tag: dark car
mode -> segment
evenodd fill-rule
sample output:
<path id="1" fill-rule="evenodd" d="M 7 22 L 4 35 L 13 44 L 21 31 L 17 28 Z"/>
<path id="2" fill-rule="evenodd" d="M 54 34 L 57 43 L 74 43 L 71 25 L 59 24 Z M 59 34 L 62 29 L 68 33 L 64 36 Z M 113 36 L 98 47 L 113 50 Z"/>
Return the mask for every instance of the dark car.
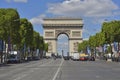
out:
<path id="1" fill-rule="evenodd" d="M 35 56 L 31 59 L 36 60 L 40 60 L 40 57 L 36 56 Z"/>
<path id="2" fill-rule="evenodd" d="M 95 61 L 95 57 L 91 56 L 90 58 L 89 56 L 89 61 Z"/>
<path id="3" fill-rule="evenodd" d="M 62 57 L 63 56 L 59 55 L 55 57 L 61 59 Z"/>
<path id="4" fill-rule="evenodd" d="M 64 60 L 69 60 L 71 58 L 68 56 L 64 56 L 64 58 L 63 56 Z"/>

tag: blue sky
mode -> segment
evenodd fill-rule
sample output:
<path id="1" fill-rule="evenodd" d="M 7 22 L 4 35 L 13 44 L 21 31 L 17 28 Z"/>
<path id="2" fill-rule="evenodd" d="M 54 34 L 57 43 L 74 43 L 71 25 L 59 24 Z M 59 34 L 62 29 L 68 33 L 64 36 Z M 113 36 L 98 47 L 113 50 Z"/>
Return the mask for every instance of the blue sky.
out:
<path id="1" fill-rule="evenodd" d="M 65 17 L 77 17 L 82 18 L 84 22 L 83 35 L 83 39 L 89 38 L 90 35 L 94 35 L 95 33 L 100 31 L 101 30 L 101 26 L 102 22 L 103 22 L 107 19 L 108 21 L 115 20 L 120 20 L 120 1 L 118 0 L 0 0 L 0 8 L 14 8 L 18 11 L 21 18 L 26 18 L 30 21 L 31 21 L 34 27 L 34 29 L 42 35 L 43 35 L 43 29 L 41 25 L 42 19 L 46 17 L 67 16 Z"/>
<path id="2" fill-rule="evenodd" d="M 19 13 L 21 18 L 26 18 L 32 22 L 35 30 L 39 32 L 40 32 L 41 36 L 43 33 L 43 29 L 41 25 L 42 19 L 45 17 L 65 16 L 69 17 L 78 17 L 83 19 L 84 21 L 84 26 L 83 31 L 84 29 L 83 36 L 84 39 L 89 37 L 89 35 L 91 35 L 95 34 L 95 33 L 100 31 L 101 27 L 101 23 L 106 19 L 109 21 L 114 20 L 120 20 L 120 1 L 118 0 L 0 0 L 0 8 L 16 8 Z"/>

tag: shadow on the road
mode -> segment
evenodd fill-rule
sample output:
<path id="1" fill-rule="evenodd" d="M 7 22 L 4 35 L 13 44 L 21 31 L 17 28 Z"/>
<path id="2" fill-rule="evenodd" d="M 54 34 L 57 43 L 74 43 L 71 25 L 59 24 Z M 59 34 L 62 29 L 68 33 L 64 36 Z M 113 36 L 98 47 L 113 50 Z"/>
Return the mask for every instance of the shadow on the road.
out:
<path id="1" fill-rule="evenodd" d="M 0 67 L 4 67 L 13 66 L 11 64 L 0 64 Z"/>
<path id="2" fill-rule="evenodd" d="M 15 66 L 12 64 L 24 64 L 37 61 L 41 61 L 39 60 L 34 60 L 30 61 L 24 61 L 16 63 L 16 62 L 4 63 L 0 63 L 0 67 L 4 67 Z"/>
<path id="3" fill-rule="evenodd" d="M 22 61 L 24 62 L 17 63 L 13 62 L 5 63 L 0 63 L 0 67 L 4 67 L 13 66 L 13 64 L 20 64 L 29 63 L 31 61 Z"/>

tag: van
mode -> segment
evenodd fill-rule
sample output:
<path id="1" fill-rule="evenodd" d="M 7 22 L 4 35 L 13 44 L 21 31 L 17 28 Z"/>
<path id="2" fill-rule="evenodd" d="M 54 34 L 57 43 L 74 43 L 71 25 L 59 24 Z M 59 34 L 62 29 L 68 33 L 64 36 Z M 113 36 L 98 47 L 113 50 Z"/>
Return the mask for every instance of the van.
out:
<path id="1" fill-rule="evenodd" d="M 21 62 L 20 59 L 20 53 L 17 51 L 10 51 L 8 54 L 7 59 L 7 63 L 20 63 Z"/>

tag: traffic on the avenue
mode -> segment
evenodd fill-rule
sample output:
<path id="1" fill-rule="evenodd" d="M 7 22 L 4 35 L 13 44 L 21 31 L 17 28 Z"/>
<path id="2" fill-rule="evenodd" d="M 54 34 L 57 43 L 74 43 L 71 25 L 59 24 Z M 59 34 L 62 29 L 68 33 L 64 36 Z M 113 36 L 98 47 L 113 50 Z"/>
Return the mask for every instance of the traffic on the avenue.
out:
<path id="1" fill-rule="evenodd" d="M 50 58 L 48 59 L 44 58 L 40 60 L 34 61 L 24 62 L 15 64 L 11 63 L 2 65 L 0 65 L 0 80 L 89 80 L 119 80 L 120 78 L 119 74 L 120 72 L 120 63 L 118 62 L 114 62 L 102 60 L 97 59 L 94 61 L 75 61 L 70 59 L 68 60 L 63 60 L 65 59 L 60 57 L 55 59 L 54 58 Z"/>
<path id="2" fill-rule="evenodd" d="M 120 80 L 120 0 L 0 0 L 0 80 Z"/>

